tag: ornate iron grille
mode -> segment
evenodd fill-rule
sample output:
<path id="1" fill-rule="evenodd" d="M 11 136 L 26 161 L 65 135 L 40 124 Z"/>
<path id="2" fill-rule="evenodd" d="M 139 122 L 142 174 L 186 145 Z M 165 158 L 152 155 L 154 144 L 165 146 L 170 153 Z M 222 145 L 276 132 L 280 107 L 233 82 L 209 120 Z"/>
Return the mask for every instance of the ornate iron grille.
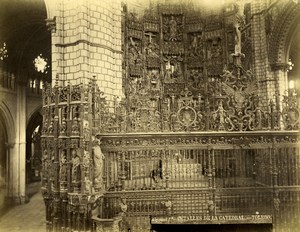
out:
<path id="1" fill-rule="evenodd" d="M 137 231 L 149 230 L 149 216 L 193 215 L 198 216 L 265 214 L 272 215 L 286 228 L 289 217 L 296 226 L 299 206 L 291 207 L 290 202 L 299 202 L 299 177 L 300 163 L 298 143 L 299 115 L 299 101 L 295 93 L 289 90 L 283 98 L 283 102 L 277 101 L 261 102 L 256 77 L 242 66 L 241 33 L 234 12 L 228 12 L 227 16 L 207 16 L 206 20 L 193 13 L 188 14 L 185 8 L 160 5 L 155 11 L 148 11 L 140 21 L 132 13 L 125 14 L 124 38 L 123 80 L 125 99 L 116 99 L 109 103 L 93 80 L 89 84 L 58 86 L 58 76 L 56 86 L 46 88 L 43 95 L 43 129 L 42 133 L 43 173 L 42 180 L 48 229 L 58 231 L 62 230 L 85 231 L 108 228 L 136 226 Z M 92 221 L 94 208 L 99 210 Z M 223 25 L 224 17 L 231 23 Z"/>

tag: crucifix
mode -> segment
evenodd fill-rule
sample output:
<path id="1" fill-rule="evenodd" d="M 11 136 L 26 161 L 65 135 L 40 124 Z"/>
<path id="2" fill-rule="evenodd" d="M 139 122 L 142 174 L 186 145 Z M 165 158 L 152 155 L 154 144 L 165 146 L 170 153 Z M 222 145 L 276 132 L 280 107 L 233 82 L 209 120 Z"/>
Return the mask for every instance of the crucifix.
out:
<path id="1" fill-rule="evenodd" d="M 155 34 L 151 32 L 147 32 L 146 34 L 145 32 L 145 37 L 146 35 L 149 39 L 149 43 L 152 43 L 152 36 L 153 38 L 157 36 Z"/>

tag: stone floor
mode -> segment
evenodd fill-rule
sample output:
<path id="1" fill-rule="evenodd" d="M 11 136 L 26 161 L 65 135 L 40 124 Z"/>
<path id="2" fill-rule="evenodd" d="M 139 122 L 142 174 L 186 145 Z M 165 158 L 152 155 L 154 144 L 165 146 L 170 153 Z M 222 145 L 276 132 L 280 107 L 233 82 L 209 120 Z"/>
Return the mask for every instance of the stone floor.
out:
<path id="1" fill-rule="evenodd" d="M 29 198 L 29 202 L 23 205 L 14 206 L 6 211 L 0 218 L 0 231 L 7 232 L 46 232 L 45 219 L 45 209 L 43 200 L 42 195 L 40 189 L 40 182 L 34 182 L 36 183 L 29 184 L 27 190 L 27 194 Z"/>

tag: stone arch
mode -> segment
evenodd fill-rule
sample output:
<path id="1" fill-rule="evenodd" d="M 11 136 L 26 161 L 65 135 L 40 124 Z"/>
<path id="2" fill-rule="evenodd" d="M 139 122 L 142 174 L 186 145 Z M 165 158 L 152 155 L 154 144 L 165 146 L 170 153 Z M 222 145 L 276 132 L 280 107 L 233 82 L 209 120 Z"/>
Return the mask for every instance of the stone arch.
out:
<path id="1" fill-rule="evenodd" d="M 52 32 L 55 32 L 56 28 L 56 23 L 57 9 L 59 1 L 55 0 L 43 0 L 45 5 L 47 17 L 45 20 L 48 27 Z"/>
<path id="2" fill-rule="evenodd" d="M 8 179 L 7 171 L 9 167 L 8 166 L 8 161 L 10 154 L 9 150 L 14 146 L 15 142 L 15 124 L 11 113 L 9 109 L 6 104 L 2 101 L 0 104 L 0 157 L 0 190 L 3 194 L 0 194 L 0 211 L 5 208 L 6 203 L 5 199 L 6 195 L 6 193 L 2 190 L 7 189 L 8 183 L 7 181 Z"/>
<path id="3" fill-rule="evenodd" d="M 28 126 L 31 122 L 31 121 L 36 120 L 38 119 L 36 118 L 42 117 L 42 105 L 40 104 L 37 106 L 30 112 L 29 113 L 27 117 L 28 118 L 27 123 L 27 128 Z"/>
<path id="4" fill-rule="evenodd" d="M 45 5 L 47 14 L 47 18 L 49 18 L 53 17 L 54 9 L 56 2 L 55 0 L 44 0 Z"/>
<path id="5" fill-rule="evenodd" d="M 1 102 L 0 105 L 0 119 L 4 125 L 6 129 L 7 138 L 7 142 L 9 145 L 13 145 L 15 142 L 15 138 L 16 132 L 14 120 L 10 111 L 9 107 L 3 102 Z"/>
<path id="6" fill-rule="evenodd" d="M 41 111 L 41 107 L 38 107 L 37 109 L 33 111 L 29 118 L 28 123 L 27 121 L 26 132 L 26 141 L 29 141 L 33 132 L 36 128 L 38 126 L 42 126 L 43 117 L 42 116 Z"/>
<path id="7" fill-rule="evenodd" d="M 285 54 L 288 56 L 290 54 L 290 50 L 292 43 L 292 41 L 294 37 L 297 34 L 295 33 L 299 33 L 300 29 L 300 10 L 299 12 L 299 16 L 297 21 L 295 21 L 294 25 L 292 25 L 291 29 L 287 38 L 286 37 L 285 50 Z M 287 61 L 289 58 L 290 57 L 286 57 Z"/>
<path id="8" fill-rule="evenodd" d="M 269 61 L 272 67 L 275 67 L 279 65 L 286 65 L 288 60 L 288 53 L 291 39 L 294 31 L 297 26 L 300 22 L 300 3 L 296 4 L 292 1 L 288 1 L 284 6 L 279 15 L 278 15 L 273 28 L 271 39 L 269 43 Z"/>

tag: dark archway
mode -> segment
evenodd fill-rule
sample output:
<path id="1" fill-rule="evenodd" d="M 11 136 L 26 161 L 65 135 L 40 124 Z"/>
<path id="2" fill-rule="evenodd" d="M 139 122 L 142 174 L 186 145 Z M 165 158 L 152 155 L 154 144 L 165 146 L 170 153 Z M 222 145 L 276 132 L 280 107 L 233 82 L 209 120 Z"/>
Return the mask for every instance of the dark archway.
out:
<path id="1" fill-rule="evenodd" d="M 47 27 L 45 20 L 48 17 L 44 0 L 33 0 L 29 1 L 19 0 L 1 0 L 0 15 L 0 47 L 6 46 L 8 56 L 3 60 L 2 69 L 9 73 L 13 73 L 16 77 L 19 84 L 27 84 L 28 80 L 37 80 L 50 81 L 51 77 L 51 73 L 50 68 L 48 73 L 37 72 L 33 63 L 35 59 L 40 55 L 48 61 L 47 63 L 51 65 L 51 34 Z"/>
<path id="2" fill-rule="evenodd" d="M 3 118 L 2 117 L 1 113 L 0 115 L 0 208 L 2 208 L 1 206 L 4 205 L 4 197 L 6 189 L 6 172 L 7 164 L 6 166 L 7 161 L 6 156 L 7 136 L 7 133 Z"/>
<path id="3" fill-rule="evenodd" d="M 5 121 L 0 111 L 0 212 L 2 212 L 6 205 L 5 202 L 6 189 L 7 179 L 7 152 L 8 140 L 7 129 L 5 123 Z"/>
<path id="4" fill-rule="evenodd" d="M 26 182 L 29 183 L 40 180 L 41 162 L 41 146 L 40 141 L 42 125 L 42 121 L 43 119 L 39 109 L 37 110 L 31 117 L 27 126 L 26 133 Z"/>

